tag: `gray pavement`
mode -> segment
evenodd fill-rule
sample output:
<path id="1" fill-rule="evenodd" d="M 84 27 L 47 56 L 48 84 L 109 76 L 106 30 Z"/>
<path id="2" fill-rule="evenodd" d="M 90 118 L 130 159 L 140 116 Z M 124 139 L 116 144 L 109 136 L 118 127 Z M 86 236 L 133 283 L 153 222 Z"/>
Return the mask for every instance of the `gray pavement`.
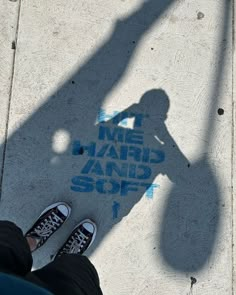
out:
<path id="1" fill-rule="evenodd" d="M 216 0 L 178 1 L 171 0 L 121 1 L 110 0 L 94 1 L 56 0 L 52 2 L 19 0 L 0 3 L 0 56 L 1 60 L 0 75 L 1 121 L 0 125 L 1 151 L 4 157 L 1 203 L 0 209 L 1 219 L 10 219 L 26 230 L 45 207 L 53 202 L 66 201 L 72 206 L 72 215 L 66 225 L 41 249 L 34 254 L 34 267 L 37 268 L 46 264 L 79 220 L 89 217 L 98 224 L 98 234 L 94 244 L 87 254 L 98 269 L 104 294 L 132 294 L 136 295 L 149 294 L 204 294 L 225 295 L 233 294 L 233 226 L 234 222 L 233 187 L 233 88 L 232 2 Z M 16 37 L 16 50 L 11 50 L 12 42 Z"/>
<path id="2" fill-rule="evenodd" d="M 0 141 L 1 145 L 0 158 L 0 162 L 1 168 L 3 164 L 2 162 L 5 145 L 6 131 L 7 133 L 6 127 L 8 119 L 8 113 L 10 101 L 12 80 L 12 74 L 14 63 L 14 55 L 15 53 L 14 48 L 14 44 L 16 36 L 18 17 L 18 4 L 13 4 L 10 2 L 2 2 L 0 5 L 0 39 L 1 43 L 0 50 L 0 61 L 1 59 L 0 68 L 0 91 L 1 109 L 0 132 Z"/>

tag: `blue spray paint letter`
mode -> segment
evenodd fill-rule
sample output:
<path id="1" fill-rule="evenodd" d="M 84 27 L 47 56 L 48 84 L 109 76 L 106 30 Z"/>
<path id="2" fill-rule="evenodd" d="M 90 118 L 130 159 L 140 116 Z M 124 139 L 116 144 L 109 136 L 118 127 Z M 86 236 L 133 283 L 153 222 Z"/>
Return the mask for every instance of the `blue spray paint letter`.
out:
<path id="1" fill-rule="evenodd" d="M 113 220 L 117 218 L 118 218 L 118 212 L 120 208 L 120 204 L 118 202 L 114 201 L 113 204 L 112 208 L 113 216 Z"/>

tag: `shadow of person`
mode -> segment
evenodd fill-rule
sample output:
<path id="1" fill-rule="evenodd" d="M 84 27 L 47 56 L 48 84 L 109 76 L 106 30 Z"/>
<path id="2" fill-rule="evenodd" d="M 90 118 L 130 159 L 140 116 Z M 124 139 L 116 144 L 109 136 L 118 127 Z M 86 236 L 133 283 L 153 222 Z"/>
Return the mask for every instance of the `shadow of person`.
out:
<path id="1" fill-rule="evenodd" d="M 161 174 L 167 176 L 172 183 L 171 191 L 166 200 L 161 227 L 161 234 L 158 238 L 159 249 L 165 262 L 175 270 L 185 272 L 193 272 L 201 269 L 207 261 L 213 252 L 219 221 L 219 191 L 216 178 L 205 156 L 191 165 L 170 134 L 165 124 L 169 108 L 169 99 L 164 90 L 154 89 L 145 93 L 137 104 L 132 105 L 109 120 L 101 122 L 97 125 L 99 138 L 103 143 L 98 152 L 103 149 L 105 162 L 98 163 L 94 160 L 88 171 L 88 166 L 86 173 L 104 177 L 101 183 L 105 186 L 99 191 L 105 194 L 109 192 L 110 196 L 99 203 L 104 217 L 102 222 L 106 229 L 98 235 L 97 244 L 110 229 L 124 217 L 128 215 L 136 203 L 144 196 L 152 198 L 158 188 L 158 184 L 155 179 Z M 114 206 L 118 204 L 119 212 L 113 222 L 110 222 L 112 202 Z M 129 130 L 132 130 L 134 142 L 125 142 L 125 134 L 129 134 Z M 108 183 L 112 187 L 109 178 L 120 187 L 114 190 L 105 187 Z M 129 118 L 132 126 L 128 126 Z M 107 114 L 102 114 L 105 119 Z"/>
<path id="2" fill-rule="evenodd" d="M 97 141 L 94 137 L 87 138 L 87 143 L 78 140 L 74 142 L 73 154 L 79 158 L 87 158 L 81 164 L 81 174 L 76 176 L 72 180 L 72 190 L 81 193 L 89 193 L 89 199 L 94 197 L 90 194 L 95 194 L 96 212 L 97 216 L 102 216 L 101 226 L 96 241 L 97 246 L 108 231 L 124 217 L 128 215 L 136 203 L 138 203 L 142 197 L 153 198 L 159 188 L 156 178 L 159 174 L 167 175 L 172 182 L 177 183 L 189 173 L 189 163 L 168 131 L 165 123 L 170 105 L 169 99 L 165 91 L 161 89 L 153 89 L 148 91 L 141 97 L 140 102 L 132 105 L 123 111 L 112 116 L 103 111 L 98 118 L 99 123 L 96 126 Z M 80 199 L 80 206 L 85 209 L 85 213 L 89 210 L 84 203 L 89 201 Z M 112 208 L 113 209 L 113 221 L 112 218 Z M 114 212 L 115 208 L 119 212 Z"/>

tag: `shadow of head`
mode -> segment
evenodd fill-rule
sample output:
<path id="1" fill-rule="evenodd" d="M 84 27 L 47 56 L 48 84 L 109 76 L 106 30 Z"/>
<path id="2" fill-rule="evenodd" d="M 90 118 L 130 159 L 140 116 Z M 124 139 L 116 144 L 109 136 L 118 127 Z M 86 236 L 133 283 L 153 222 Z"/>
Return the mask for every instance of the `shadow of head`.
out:
<path id="1" fill-rule="evenodd" d="M 170 105 L 169 98 L 165 91 L 161 89 L 154 89 L 147 91 L 141 98 L 139 103 L 139 107 L 142 112 L 146 114 L 152 120 L 158 119 L 161 120 L 165 121 L 167 119 L 167 115 L 169 108 Z"/>

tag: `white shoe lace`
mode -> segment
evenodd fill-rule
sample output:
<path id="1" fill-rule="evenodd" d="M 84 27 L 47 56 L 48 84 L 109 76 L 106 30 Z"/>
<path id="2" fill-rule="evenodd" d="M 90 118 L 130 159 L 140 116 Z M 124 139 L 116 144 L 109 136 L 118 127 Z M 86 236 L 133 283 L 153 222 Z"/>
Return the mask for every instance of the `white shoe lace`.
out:
<path id="1" fill-rule="evenodd" d="M 54 213 L 56 212 L 52 212 L 52 214 L 50 215 L 39 224 L 34 230 L 34 231 L 39 237 L 46 238 L 54 232 L 52 231 L 55 231 L 63 221 L 59 216 Z"/>
<path id="2" fill-rule="evenodd" d="M 66 252 L 71 254 L 75 254 L 79 253 L 86 243 L 89 237 L 88 237 L 85 235 L 80 231 L 78 233 L 77 231 L 68 242 L 68 244 L 64 247 L 66 248 L 65 250 Z"/>

